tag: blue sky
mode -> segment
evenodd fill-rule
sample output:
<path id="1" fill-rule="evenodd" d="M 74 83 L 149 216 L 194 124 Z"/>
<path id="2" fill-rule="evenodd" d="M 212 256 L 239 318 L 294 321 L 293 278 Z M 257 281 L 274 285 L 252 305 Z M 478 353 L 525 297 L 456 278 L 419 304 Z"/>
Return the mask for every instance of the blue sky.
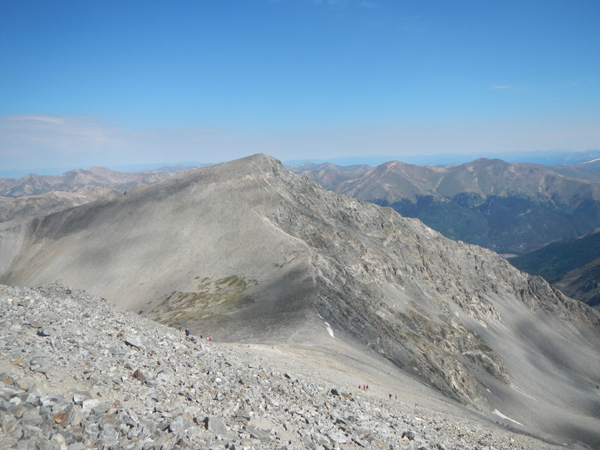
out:
<path id="1" fill-rule="evenodd" d="M 376 155 L 401 160 L 409 155 L 458 153 L 486 156 L 509 152 L 562 149 L 577 151 L 600 149 L 600 3 L 596 0 L 491 1 L 475 0 L 229 0 L 162 1 L 146 0 L 7 1 L 0 1 L 0 170 L 124 165 L 141 163 L 220 162 L 263 151 L 283 160 L 322 159 Z"/>

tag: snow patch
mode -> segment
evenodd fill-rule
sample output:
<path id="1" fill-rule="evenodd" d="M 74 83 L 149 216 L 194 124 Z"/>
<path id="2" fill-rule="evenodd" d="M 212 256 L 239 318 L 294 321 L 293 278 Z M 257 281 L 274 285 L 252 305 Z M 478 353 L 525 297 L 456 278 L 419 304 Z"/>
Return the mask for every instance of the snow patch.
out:
<path id="1" fill-rule="evenodd" d="M 332 329 L 330 325 L 327 321 L 325 321 L 321 315 L 317 313 L 317 315 L 322 321 L 323 319 L 323 323 L 326 327 L 327 331 L 330 335 L 333 339 L 334 338 L 334 334 Z"/>
<path id="2" fill-rule="evenodd" d="M 521 426 L 523 426 L 524 425 L 519 422 L 514 420 L 503 414 L 499 411 L 496 409 L 492 412 L 496 415 L 506 420 L 508 420 L 512 422 Z"/>
<path id="3" fill-rule="evenodd" d="M 588 161 L 580 163 L 583 165 L 584 164 L 588 164 L 600 161 L 600 159 L 595 159 Z"/>

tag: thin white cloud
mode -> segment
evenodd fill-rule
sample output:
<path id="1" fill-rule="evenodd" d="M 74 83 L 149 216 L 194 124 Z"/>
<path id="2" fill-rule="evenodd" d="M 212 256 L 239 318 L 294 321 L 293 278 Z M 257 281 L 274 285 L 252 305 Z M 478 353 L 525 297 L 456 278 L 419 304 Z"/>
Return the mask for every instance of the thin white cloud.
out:
<path id="1" fill-rule="evenodd" d="M 55 116 L 46 116 L 40 115 L 36 116 L 30 115 L 22 116 L 24 115 L 14 115 L 12 116 L 6 116 L 4 120 L 19 121 L 33 121 L 60 124 L 64 123 L 63 119 Z"/>
<path id="2" fill-rule="evenodd" d="M 118 123 L 112 123 L 103 118 L 95 116 L 13 115 L 0 117 L 0 167 L 6 170 L 18 169 L 77 166 L 84 167 L 99 165 L 134 164 L 144 162 L 194 161 L 204 152 L 210 154 L 210 160 L 217 160 L 218 155 L 211 154 L 211 149 L 227 147 L 218 143 L 226 135 L 225 130 L 212 127 L 188 127 L 164 129 L 130 129 Z M 220 160 L 233 159 L 239 155 L 233 154 Z"/>
<path id="3" fill-rule="evenodd" d="M 28 116 L 0 116 L 0 166 L 3 170 L 66 167 L 116 166 L 129 164 L 190 162 L 215 163 L 234 159 L 260 152 L 270 154 L 282 160 L 360 156 L 375 154 L 399 158 L 403 155 L 452 153 L 485 155 L 492 152 L 547 150 L 559 148 L 581 151 L 600 147 L 600 122 L 581 123 L 560 121 L 547 122 L 524 120 L 470 123 L 407 123 L 375 127 L 330 127 L 288 130 L 269 129 L 255 130 L 236 130 L 221 128 L 196 126 L 156 129 L 131 129 L 95 116 L 59 116 L 32 115 Z M 24 117 L 36 117 L 31 120 L 23 120 Z"/>
<path id="4" fill-rule="evenodd" d="M 511 85 L 492 85 L 491 88 L 497 90 L 511 89 Z"/>

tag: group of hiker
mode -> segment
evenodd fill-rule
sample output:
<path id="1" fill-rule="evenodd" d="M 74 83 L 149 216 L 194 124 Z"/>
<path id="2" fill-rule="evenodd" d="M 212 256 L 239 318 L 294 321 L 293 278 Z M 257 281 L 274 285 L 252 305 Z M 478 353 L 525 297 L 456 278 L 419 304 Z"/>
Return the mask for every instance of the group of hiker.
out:
<path id="1" fill-rule="evenodd" d="M 365 384 L 360 385 L 359 383 L 358 388 L 363 390 L 367 390 L 369 389 L 369 385 Z M 191 336 L 191 332 L 187 327 L 185 330 L 185 336 L 187 337 Z M 212 338 L 211 336 L 207 336 L 206 340 L 210 342 L 211 340 L 212 342 Z M 392 398 L 392 394 L 389 394 L 390 401 Z M 200 335 L 200 339 L 204 339 L 202 335 Z M 397 400 L 397 395 L 395 395 L 395 399 Z"/>
<path id="2" fill-rule="evenodd" d="M 369 385 L 364 384 L 360 385 L 359 383 L 358 388 L 360 389 L 367 390 L 369 389 Z M 391 393 L 387 395 L 389 395 L 389 399 L 391 400 L 392 399 L 392 395 Z M 394 396 L 395 400 L 397 400 L 397 395 Z"/>
<path id="3" fill-rule="evenodd" d="M 187 337 L 191 336 L 191 332 L 187 327 L 185 330 L 185 336 Z M 210 342 L 211 340 L 212 342 L 212 338 L 211 336 L 207 336 L 206 340 Z M 204 339 L 202 335 L 200 335 L 200 339 Z"/>

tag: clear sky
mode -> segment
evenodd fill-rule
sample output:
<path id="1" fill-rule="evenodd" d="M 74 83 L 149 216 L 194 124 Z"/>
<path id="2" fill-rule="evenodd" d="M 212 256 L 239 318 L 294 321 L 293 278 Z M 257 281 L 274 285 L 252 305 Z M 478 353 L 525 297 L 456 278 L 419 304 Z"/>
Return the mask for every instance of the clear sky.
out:
<path id="1" fill-rule="evenodd" d="M 382 155 L 401 160 L 403 155 L 461 153 L 485 156 L 501 152 L 564 149 L 578 151 L 600 148 L 600 0 L 183 0 L 171 1 L 139 0 L 0 0 L 0 170 L 69 167 L 111 166 L 140 163 L 221 162 L 263 151 L 282 160 L 325 159 L 346 156 Z"/>

